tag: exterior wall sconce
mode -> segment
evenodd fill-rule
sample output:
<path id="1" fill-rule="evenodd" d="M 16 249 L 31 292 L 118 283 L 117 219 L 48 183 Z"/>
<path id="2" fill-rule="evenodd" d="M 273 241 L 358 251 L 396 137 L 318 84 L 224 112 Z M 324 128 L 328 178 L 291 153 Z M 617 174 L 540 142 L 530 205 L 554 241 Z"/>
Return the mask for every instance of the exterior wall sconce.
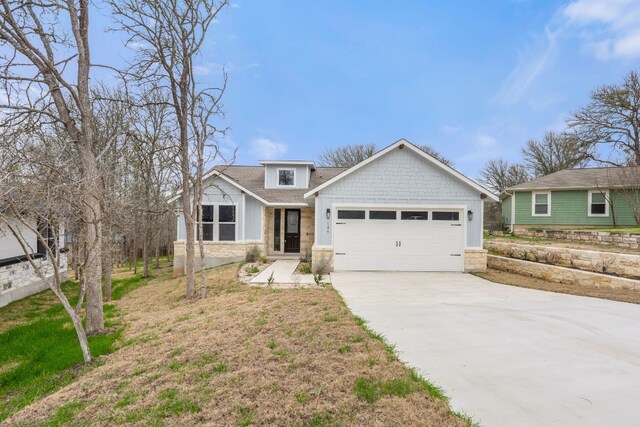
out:
<path id="1" fill-rule="evenodd" d="M 469 209 L 467 213 L 468 217 L 468 220 L 471 221 L 473 220 L 473 212 L 470 210 Z"/>
<path id="2" fill-rule="evenodd" d="M 328 207 L 326 210 L 326 218 L 328 221 L 331 217 L 331 211 Z"/>

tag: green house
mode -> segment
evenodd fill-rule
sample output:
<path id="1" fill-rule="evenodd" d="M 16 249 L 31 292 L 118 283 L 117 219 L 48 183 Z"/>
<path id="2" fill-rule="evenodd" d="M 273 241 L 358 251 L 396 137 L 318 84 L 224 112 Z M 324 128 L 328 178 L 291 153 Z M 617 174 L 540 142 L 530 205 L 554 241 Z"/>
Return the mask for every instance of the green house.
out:
<path id="1" fill-rule="evenodd" d="M 504 223 L 510 230 L 515 231 L 531 228 L 579 228 L 625 226 L 636 226 L 640 221 L 640 167 L 605 167 L 597 168 L 567 169 L 508 188 L 500 196 Z"/>

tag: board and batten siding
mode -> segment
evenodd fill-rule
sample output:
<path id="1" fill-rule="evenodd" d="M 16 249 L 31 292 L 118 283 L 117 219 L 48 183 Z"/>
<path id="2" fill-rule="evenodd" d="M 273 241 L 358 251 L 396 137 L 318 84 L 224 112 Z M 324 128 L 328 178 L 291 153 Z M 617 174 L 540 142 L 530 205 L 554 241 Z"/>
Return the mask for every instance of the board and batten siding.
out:
<path id="1" fill-rule="evenodd" d="M 215 179 L 207 181 L 202 203 L 204 205 L 210 205 L 231 204 L 236 205 L 236 241 L 261 240 L 262 218 L 262 207 L 261 203 L 250 196 L 242 193 L 238 188 L 221 179 Z M 186 228 L 183 214 L 181 209 L 178 215 L 177 240 L 180 241 L 186 240 Z M 182 208 L 182 199 L 178 199 L 178 206 Z"/>
<path id="2" fill-rule="evenodd" d="M 333 245 L 333 216 L 327 221 L 326 210 L 332 208 L 333 204 L 351 203 L 356 204 L 388 204 L 400 207 L 404 205 L 439 205 L 446 206 L 457 205 L 466 206 L 461 219 L 467 222 L 466 247 L 482 247 L 482 200 L 478 191 L 408 149 L 395 149 L 320 191 L 316 199 L 317 236 L 316 245 L 329 246 Z M 472 221 L 467 220 L 466 210 L 470 210 L 475 214 Z"/>
<path id="3" fill-rule="evenodd" d="M 284 188 L 291 188 L 304 189 L 308 188 L 308 184 L 310 171 L 308 165 L 271 164 L 265 165 L 265 188 L 283 188 L 283 187 L 278 186 L 278 169 L 295 169 L 294 184 L 293 188 L 288 186 Z"/>
<path id="4" fill-rule="evenodd" d="M 588 216 L 589 190 L 562 190 L 560 191 L 551 191 L 551 216 L 532 216 L 532 191 L 516 192 L 515 222 L 516 225 L 564 225 L 599 226 L 612 226 L 614 213 L 616 220 L 616 225 L 623 226 L 629 226 L 636 225 L 630 206 L 621 192 L 613 190 L 609 193 L 614 207 L 609 209 L 609 217 Z M 503 212 L 505 212 L 506 198 L 503 202 Z"/>

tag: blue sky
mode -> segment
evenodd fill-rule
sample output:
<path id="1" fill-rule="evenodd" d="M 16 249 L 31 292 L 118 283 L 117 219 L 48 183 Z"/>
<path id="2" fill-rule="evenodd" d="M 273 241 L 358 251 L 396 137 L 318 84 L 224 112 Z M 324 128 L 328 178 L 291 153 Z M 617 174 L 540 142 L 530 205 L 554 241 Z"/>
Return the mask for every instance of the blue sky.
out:
<path id="1" fill-rule="evenodd" d="M 218 84 L 222 64 L 230 76 L 224 101 L 226 116 L 222 123 L 231 129 L 224 144 L 227 149 L 238 146 L 237 164 L 254 164 L 262 158 L 315 159 L 324 148 L 351 143 L 375 143 L 382 148 L 402 137 L 419 144 L 429 144 L 454 161 L 457 169 L 475 179 L 487 159 L 497 157 L 518 161 L 522 145 L 530 138 L 540 138 L 546 130 L 561 130 L 564 118 L 588 101 L 590 91 L 603 84 L 619 82 L 628 71 L 640 68 L 640 0 L 515 1 L 355 1 L 235 0 L 213 27 L 198 64 L 198 75 L 203 83 Z M 94 60 L 116 62 L 127 53 L 117 34 L 103 32 L 109 21 L 98 14 L 94 30 Z"/>

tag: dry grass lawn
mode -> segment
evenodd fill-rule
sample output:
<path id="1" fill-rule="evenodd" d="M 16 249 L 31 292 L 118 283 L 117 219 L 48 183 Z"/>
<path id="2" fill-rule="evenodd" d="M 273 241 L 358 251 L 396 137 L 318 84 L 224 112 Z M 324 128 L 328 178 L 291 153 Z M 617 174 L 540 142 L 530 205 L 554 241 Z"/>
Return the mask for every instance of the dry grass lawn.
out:
<path id="1" fill-rule="evenodd" d="M 541 279 L 522 275 L 515 273 L 501 271 L 489 268 L 486 273 L 473 273 L 478 276 L 496 283 L 554 292 L 575 295 L 592 297 L 624 302 L 640 304 L 640 291 L 631 289 L 616 289 L 605 287 L 597 287 L 585 286 L 574 284 L 564 284 L 551 282 Z"/>
<path id="2" fill-rule="evenodd" d="M 52 425 L 196 425 L 235 426 L 263 425 L 286 426 L 407 426 L 411 425 L 464 426 L 468 423 L 452 413 L 447 403 L 432 396 L 433 391 L 394 356 L 384 344 L 359 324 L 332 289 L 287 289 L 252 288 L 237 282 L 238 264 L 211 269 L 208 276 L 208 298 L 191 303 L 184 300 L 184 279 L 158 281 L 133 291 L 117 303 L 126 325 L 118 351 L 101 358 L 102 364 L 61 390 L 36 402 L 7 420 L 8 425 L 31 425 L 45 423 Z"/>

